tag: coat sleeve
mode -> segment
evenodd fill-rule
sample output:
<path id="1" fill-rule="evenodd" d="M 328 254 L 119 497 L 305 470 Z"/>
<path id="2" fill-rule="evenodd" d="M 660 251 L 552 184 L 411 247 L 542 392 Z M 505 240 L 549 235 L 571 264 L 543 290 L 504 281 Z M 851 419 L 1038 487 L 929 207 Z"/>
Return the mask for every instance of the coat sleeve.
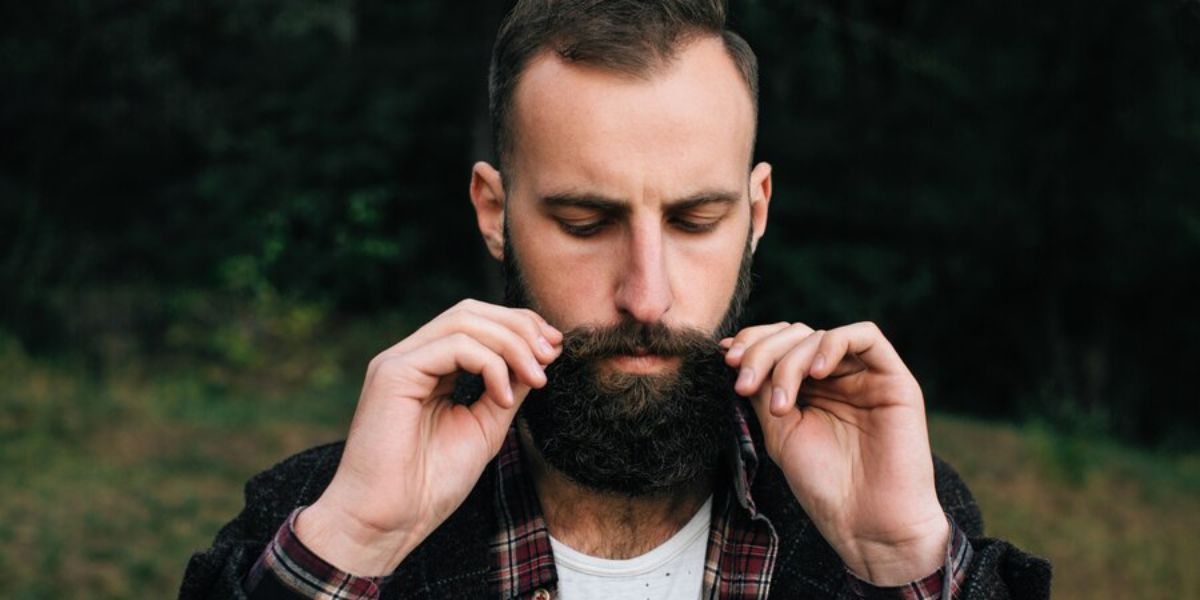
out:
<path id="1" fill-rule="evenodd" d="M 1021 551 L 1011 544 L 1001 540 L 985 537 L 982 516 L 972 494 L 953 468 L 935 456 L 935 470 L 938 497 L 944 509 L 966 533 L 975 552 L 956 600 L 1041 600 L 1050 598 L 1051 566 L 1048 561 Z"/>
<path id="2" fill-rule="evenodd" d="M 187 566 L 180 590 L 179 600 L 247 599 L 242 582 L 276 532 L 296 507 L 313 503 L 331 480 L 341 455 L 342 443 L 335 443 L 306 450 L 255 476 L 245 486 L 245 504 L 241 512 L 220 530 L 211 547 L 192 556 Z"/>

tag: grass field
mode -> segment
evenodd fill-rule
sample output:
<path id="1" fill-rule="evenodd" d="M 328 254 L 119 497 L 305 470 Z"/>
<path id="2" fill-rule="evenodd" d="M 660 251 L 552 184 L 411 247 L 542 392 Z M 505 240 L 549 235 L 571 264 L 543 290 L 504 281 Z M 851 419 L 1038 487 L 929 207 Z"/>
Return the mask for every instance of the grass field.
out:
<path id="1" fill-rule="evenodd" d="M 189 553 L 208 545 L 220 525 L 240 510 L 242 484 L 249 476 L 297 450 L 342 436 L 357 395 L 357 368 L 337 366 L 340 360 L 308 356 L 290 364 L 277 363 L 249 378 L 236 369 L 200 363 L 149 368 L 136 361 L 103 369 L 105 376 L 83 375 L 84 369 L 30 360 L 12 343 L 0 344 L 0 520 L 0 596 L 11 599 L 174 597 Z M 990 533 L 1053 560 L 1055 598 L 1200 598 L 1200 572 L 1192 564 L 1200 549 L 1200 455 L 1154 455 L 1093 438 L 1063 435 L 1040 427 L 990 423 L 934 413 L 931 424 L 935 450 L 958 468 L 981 502 Z"/>

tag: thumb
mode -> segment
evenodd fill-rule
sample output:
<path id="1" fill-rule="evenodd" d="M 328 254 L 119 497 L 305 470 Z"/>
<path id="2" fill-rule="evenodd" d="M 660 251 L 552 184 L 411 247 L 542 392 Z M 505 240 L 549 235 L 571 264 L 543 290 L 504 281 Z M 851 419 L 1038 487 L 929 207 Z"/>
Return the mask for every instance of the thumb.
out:
<path id="1" fill-rule="evenodd" d="M 469 409 L 479 423 L 483 434 L 487 440 L 490 451 L 494 454 L 498 452 L 503 442 L 519 408 L 529 393 L 531 389 L 528 385 L 514 381 L 513 386 L 514 401 L 511 407 L 505 407 L 487 392 L 477 401 L 470 405 Z"/>

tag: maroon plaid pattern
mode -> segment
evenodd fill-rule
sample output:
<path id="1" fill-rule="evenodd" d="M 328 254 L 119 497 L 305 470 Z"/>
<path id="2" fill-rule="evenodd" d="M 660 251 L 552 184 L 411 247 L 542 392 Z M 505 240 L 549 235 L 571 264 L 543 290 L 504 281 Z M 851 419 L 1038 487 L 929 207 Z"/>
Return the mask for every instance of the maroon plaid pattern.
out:
<path id="1" fill-rule="evenodd" d="M 773 524 L 757 510 L 749 492 L 759 461 L 750 433 L 743 403 L 737 402 L 735 413 L 737 440 L 732 487 L 715 498 L 704 576 L 702 598 L 709 599 L 763 600 L 768 596 L 779 544 Z M 532 483 L 524 464 L 515 427 L 511 429 L 497 458 L 495 509 L 500 528 L 491 544 L 492 570 L 488 581 L 495 597 L 509 599 L 544 597 L 536 592 L 556 590 L 557 580 L 549 534 Z M 355 599 L 376 600 L 385 578 L 359 578 L 339 571 L 306 549 L 295 536 L 292 527 L 298 508 L 282 527 L 248 577 L 246 589 L 251 592 L 268 571 L 301 597 L 329 600 Z M 847 570 L 851 590 L 862 599 L 936 600 L 953 598 L 959 591 L 973 552 L 965 535 L 951 520 L 952 533 L 945 566 L 934 574 L 904 586 L 881 588 L 860 580 Z M 943 578 L 948 571 L 953 577 Z"/>
<path id="2" fill-rule="evenodd" d="M 379 598 L 381 588 L 387 577 L 357 577 L 341 571 L 323 560 L 303 545 L 295 534 L 294 523 L 303 506 L 293 511 L 248 575 L 245 586 L 248 591 L 254 590 L 268 572 L 289 591 L 300 597 L 321 600 L 374 600 Z"/>
<path id="3" fill-rule="evenodd" d="M 498 456 L 495 503 L 498 531 L 491 544 L 492 568 L 488 581 L 496 597 L 510 599 L 530 597 L 538 589 L 555 589 L 557 581 L 549 534 L 532 483 L 524 468 L 516 427 L 512 427 Z"/>
<path id="4" fill-rule="evenodd" d="M 767 597 L 778 548 L 778 538 L 772 525 L 757 509 L 749 491 L 757 471 L 758 457 L 743 410 L 744 404 L 737 401 L 734 412 L 735 430 L 737 434 L 736 458 L 733 462 L 733 493 L 726 493 L 715 503 L 704 575 L 702 597 L 708 599 L 758 599 Z"/>
<path id="5" fill-rule="evenodd" d="M 888 587 L 876 587 L 860 579 L 848 570 L 851 588 L 858 597 L 868 600 L 889 600 L 893 599 L 912 600 L 929 600 L 952 599 L 958 595 L 973 554 L 973 550 L 965 534 L 951 519 L 947 517 L 951 527 L 950 543 L 947 549 L 945 564 L 942 569 L 927 577 L 902 586 Z M 945 578 L 943 573 L 951 573 L 953 577 Z"/>

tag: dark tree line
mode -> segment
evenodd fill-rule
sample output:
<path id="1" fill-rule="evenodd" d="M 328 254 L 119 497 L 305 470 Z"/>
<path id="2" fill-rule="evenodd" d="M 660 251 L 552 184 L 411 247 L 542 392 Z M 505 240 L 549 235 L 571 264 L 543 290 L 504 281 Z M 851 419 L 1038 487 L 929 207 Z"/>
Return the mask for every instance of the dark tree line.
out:
<path id="1" fill-rule="evenodd" d="M 776 191 L 768 237 L 757 259 L 753 318 L 801 320 L 824 327 L 862 319 L 878 320 L 922 381 L 931 405 L 988 415 L 1037 415 L 1099 423 L 1117 434 L 1150 442 L 1191 440 L 1200 421 L 1200 401 L 1189 377 L 1200 354 L 1200 313 L 1191 294 L 1200 273 L 1200 7 L 1196 0 L 967 4 L 926 0 L 733 1 L 731 22 L 759 52 L 763 76 L 759 156 L 775 165 Z M 465 194 L 470 163 L 488 153 L 484 77 L 492 34 L 507 2 L 279 1 L 50 2 L 6 3 L 0 13 L 0 326 L 33 351 L 56 352 L 88 347 L 89 322 L 124 328 L 153 350 L 197 290 L 237 293 L 265 289 L 349 316 L 401 309 L 428 316 L 462 296 L 494 294 L 496 275 L 484 259 Z"/>

